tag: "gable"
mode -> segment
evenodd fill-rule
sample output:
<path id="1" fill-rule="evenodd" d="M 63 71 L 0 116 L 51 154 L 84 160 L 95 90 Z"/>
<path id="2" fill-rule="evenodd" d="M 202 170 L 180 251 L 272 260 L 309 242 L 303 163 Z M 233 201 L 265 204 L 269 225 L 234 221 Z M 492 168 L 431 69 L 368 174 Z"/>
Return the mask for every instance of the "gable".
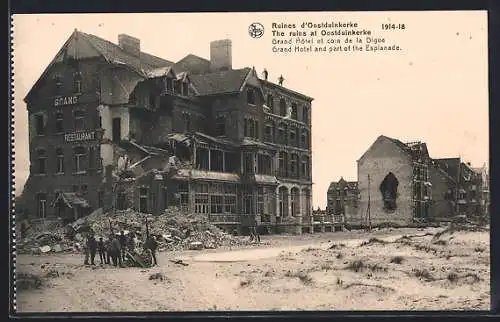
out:
<path id="1" fill-rule="evenodd" d="M 357 162 L 361 162 L 368 158 L 409 158 L 409 154 L 404 151 L 399 145 L 389 138 L 382 135 L 377 138 L 377 139 L 361 157 Z"/>
<path id="2" fill-rule="evenodd" d="M 261 83 L 256 73 L 255 69 L 252 69 L 248 74 L 242 86 L 240 91 L 244 91 L 242 90 L 248 85 L 249 85 L 257 89 L 257 91 L 262 99 L 265 97 L 264 92 L 262 88 Z"/>
<path id="3" fill-rule="evenodd" d="M 176 63 L 175 63 L 174 67 L 177 71 L 181 72 L 186 71 L 192 74 L 201 74 L 210 72 L 210 61 L 201 57 L 194 55 L 190 54 L 185 57 Z"/>

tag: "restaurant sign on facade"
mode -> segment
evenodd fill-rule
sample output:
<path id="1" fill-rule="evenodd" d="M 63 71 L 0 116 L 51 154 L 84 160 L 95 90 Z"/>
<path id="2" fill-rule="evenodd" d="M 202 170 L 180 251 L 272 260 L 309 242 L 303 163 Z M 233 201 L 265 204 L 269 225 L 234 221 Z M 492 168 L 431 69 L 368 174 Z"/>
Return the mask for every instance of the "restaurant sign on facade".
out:
<path id="1" fill-rule="evenodd" d="M 78 104 L 78 96 L 69 96 L 65 97 L 60 97 L 56 98 L 55 97 L 54 104 L 55 107 L 67 105 L 73 105 Z"/>
<path id="2" fill-rule="evenodd" d="M 72 142 L 87 141 L 94 140 L 95 138 L 95 131 L 87 131 L 83 132 L 77 132 L 65 134 L 64 137 L 65 142 Z"/>

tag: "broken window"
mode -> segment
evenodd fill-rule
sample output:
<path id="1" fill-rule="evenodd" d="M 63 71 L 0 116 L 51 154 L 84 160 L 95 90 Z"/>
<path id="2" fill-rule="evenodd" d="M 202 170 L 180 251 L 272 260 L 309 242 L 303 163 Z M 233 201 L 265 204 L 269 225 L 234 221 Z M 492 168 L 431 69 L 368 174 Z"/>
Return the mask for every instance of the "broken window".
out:
<path id="1" fill-rule="evenodd" d="M 116 143 L 119 143 L 121 139 L 121 118 L 113 118 L 112 123 L 112 141 Z"/>
<path id="2" fill-rule="evenodd" d="M 257 190 L 257 209 L 256 213 L 257 215 L 261 215 L 264 214 L 264 188 L 262 187 L 258 187 Z"/>
<path id="3" fill-rule="evenodd" d="M 288 140 L 289 142 L 288 135 L 288 126 L 285 124 L 283 124 L 283 129 L 282 144 L 287 145 L 288 145 Z"/>
<path id="4" fill-rule="evenodd" d="M 226 135 L 226 121 L 225 117 L 221 116 L 218 116 L 215 123 L 215 136 L 222 136 Z"/>
<path id="5" fill-rule="evenodd" d="M 274 123 L 271 121 L 266 124 L 265 135 L 265 140 L 269 142 L 274 142 Z"/>
<path id="6" fill-rule="evenodd" d="M 248 137 L 254 137 L 255 135 L 255 124 L 253 120 L 249 120 L 249 130 Z"/>
<path id="7" fill-rule="evenodd" d="M 35 115 L 35 131 L 36 135 L 44 135 L 45 133 L 45 127 L 44 116 L 41 114 L 37 114 L 39 115 Z"/>
<path id="8" fill-rule="evenodd" d="M 300 196 L 298 188 L 292 188 L 291 191 L 291 215 L 294 217 L 298 214 L 300 213 Z"/>
<path id="9" fill-rule="evenodd" d="M 226 184 L 224 187 L 225 196 L 224 197 L 224 212 L 227 213 L 236 213 L 237 209 L 236 208 L 236 197 L 237 199 L 236 192 L 236 186 L 232 184 Z"/>
<path id="10" fill-rule="evenodd" d="M 223 213 L 224 203 L 224 196 L 222 193 L 218 192 L 215 192 L 211 194 L 211 209 L 210 213 L 213 214 L 219 214 Z"/>
<path id="11" fill-rule="evenodd" d="M 94 169 L 95 167 L 95 160 L 96 156 L 95 151 L 95 147 L 89 147 L 89 169 Z"/>
<path id="12" fill-rule="evenodd" d="M 294 128 L 293 127 L 290 131 L 290 144 L 295 146 L 297 142 L 296 129 Z"/>
<path id="13" fill-rule="evenodd" d="M 256 103 L 255 96 L 255 92 L 254 90 L 249 88 L 248 90 L 247 88 L 247 103 L 253 105 L 257 104 Z"/>
<path id="14" fill-rule="evenodd" d="M 291 115 L 292 119 L 297 120 L 298 116 L 297 105 L 296 103 L 292 103 L 292 111 Z"/>
<path id="15" fill-rule="evenodd" d="M 286 116 L 287 112 L 287 108 L 285 99 L 281 98 L 283 99 L 280 99 L 280 104 L 279 109 L 280 107 L 279 111 L 281 116 Z"/>
<path id="16" fill-rule="evenodd" d="M 260 130 L 259 123 L 258 121 L 254 121 L 255 123 L 254 128 L 255 126 L 255 131 L 254 135 L 255 133 L 254 137 L 257 139 L 261 138 L 260 137 Z"/>
<path id="17" fill-rule="evenodd" d="M 58 133 L 63 133 L 64 131 L 64 116 L 61 110 L 56 113 L 55 128 L 55 132 Z"/>
<path id="18" fill-rule="evenodd" d="M 174 82 L 174 88 L 175 86 L 174 92 L 177 94 L 181 94 L 182 92 L 182 82 L 177 80 L 175 81 Z"/>
<path id="19" fill-rule="evenodd" d="M 384 210 L 389 211 L 393 211 L 397 208 L 396 201 L 398 194 L 398 186 L 399 182 L 393 173 L 389 171 L 389 174 L 385 177 L 380 186 L 380 191 L 381 191 L 384 204 Z"/>
<path id="20" fill-rule="evenodd" d="M 36 169 L 38 174 L 46 174 L 46 160 L 47 158 L 46 153 L 44 149 L 41 149 L 37 150 L 37 169 Z"/>
<path id="21" fill-rule="evenodd" d="M 183 82 L 182 85 L 182 95 L 187 96 L 189 96 L 189 84 L 187 82 Z"/>
<path id="22" fill-rule="evenodd" d="M 172 92 L 173 90 L 173 82 L 172 78 L 167 78 L 166 81 L 166 88 L 167 92 Z"/>
<path id="23" fill-rule="evenodd" d="M 196 152 L 196 163 L 197 169 L 204 170 L 208 170 L 210 169 L 209 164 L 209 153 L 207 149 L 203 148 L 198 148 Z"/>
<path id="24" fill-rule="evenodd" d="M 217 150 L 211 150 L 210 156 L 211 160 L 210 161 L 211 165 L 211 169 L 209 170 L 213 171 L 222 172 L 223 170 L 224 164 L 223 155 L 223 151 Z"/>
<path id="25" fill-rule="evenodd" d="M 85 114 L 84 111 L 80 110 L 75 110 L 74 113 L 74 128 L 77 130 L 82 130 L 85 128 L 84 121 Z"/>
<path id="26" fill-rule="evenodd" d="M 184 210 L 188 210 L 189 208 L 189 185 L 185 183 L 180 183 L 182 184 L 178 184 L 177 188 L 177 192 L 179 197 L 179 204 L 181 209 Z"/>
<path id="27" fill-rule="evenodd" d="M 64 174 L 64 152 L 62 148 L 57 148 L 56 151 L 56 173 L 62 174 L 63 172 Z"/>
<path id="28" fill-rule="evenodd" d="M 37 214 L 39 218 L 44 218 L 46 217 L 47 203 L 47 197 L 45 193 L 38 193 L 36 197 L 37 203 Z"/>

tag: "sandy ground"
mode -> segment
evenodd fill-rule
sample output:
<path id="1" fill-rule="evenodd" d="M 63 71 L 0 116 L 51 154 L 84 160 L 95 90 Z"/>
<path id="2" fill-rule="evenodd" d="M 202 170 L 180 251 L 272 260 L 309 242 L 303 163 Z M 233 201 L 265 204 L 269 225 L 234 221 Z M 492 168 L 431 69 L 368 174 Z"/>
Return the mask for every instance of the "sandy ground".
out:
<path id="1" fill-rule="evenodd" d="M 387 230 L 370 233 L 360 232 L 328 233 L 298 236 L 262 236 L 263 246 L 246 249 L 226 249 L 159 253 L 159 266 L 148 269 L 103 266 L 91 267 L 82 265 L 83 257 L 76 254 L 66 254 L 41 256 L 21 255 L 17 257 L 17 272 L 41 275 L 44 284 L 39 289 L 17 290 L 17 312 L 93 312 L 244 310 L 465 310 L 475 309 L 490 310 L 490 256 L 488 232 L 460 232 L 446 233 L 436 238 L 435 233 L 444 229 L 422 229 Z M 182 259 L 188 266 L 173 264 L 172 259 Z M 160 273 L 164 279 L 149 279 L 155 273 Z M 360 245 L 371 238 L 377 239 L 366 245 Z"/>

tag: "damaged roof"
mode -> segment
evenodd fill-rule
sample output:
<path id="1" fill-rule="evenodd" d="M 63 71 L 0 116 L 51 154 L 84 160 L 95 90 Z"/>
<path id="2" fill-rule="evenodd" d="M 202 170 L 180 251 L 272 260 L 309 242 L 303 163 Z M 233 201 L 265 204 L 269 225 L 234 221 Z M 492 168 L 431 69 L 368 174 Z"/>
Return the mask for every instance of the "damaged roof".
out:
<path id="1" fill-rule="evenodd" d="M 186 71 L 193 75 L 198 74 L 206 73 L 210 72 L 210 61 L 206 59 L 192 54 L 188 54 L 188 55 L 179 61 L 174 65 L 175 70 L 181 72 Z"/>
<path id="2" fill-rule="evenodd" d="M 228 70 L 214 72 L 205 74 L 193 75 L 190 77 L 191 81 L 198 91 L 200 95 L 212 95 L 232 93 L 240 92 L 240 90 L 252 68 L 247 68 Z"/>
<path id="3" fill-rule="evenodd" d="M 339 181 L 337 182 L 331 182 L 329 186 L 328 190 L 331 191 L 339 189 L 342 189 L 342 187 L 347 187 L 348 190 L 357 190 L 358 188 L 358 182 L 356 181 L 347 181 L 341 177 Z"/>
<path id="4" fill-rule="evenodd" d="M 62 192 L 60 193 L 59 193 L 54 201 L 54 206 L 59 201 L 63 201 L 69 208 L 73 208 L 75 206 L 80 206 L 85 208 L 90 207 L 90 205 L 87 200 L 73 192 Z"/>

